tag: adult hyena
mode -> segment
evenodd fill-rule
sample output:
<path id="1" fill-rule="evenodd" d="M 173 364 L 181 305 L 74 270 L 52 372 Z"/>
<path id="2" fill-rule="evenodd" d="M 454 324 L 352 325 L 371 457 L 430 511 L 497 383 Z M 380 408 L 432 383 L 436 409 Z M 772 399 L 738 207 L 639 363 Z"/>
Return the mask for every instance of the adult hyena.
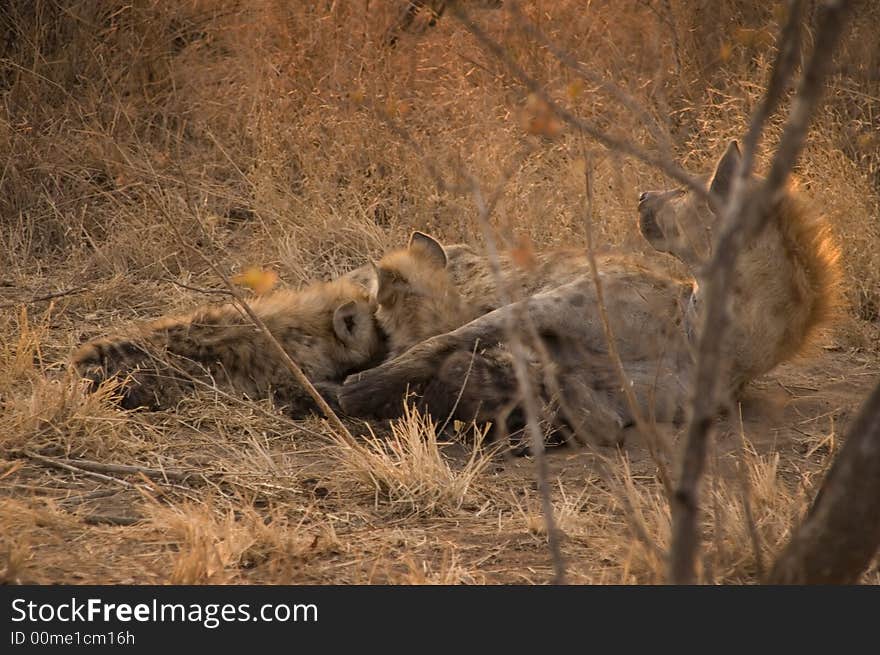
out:
<path id="1" fill-rule="evenodd" d="M 372 285 L 377 301 L 377 320 L 390 338 L 390 355 L 395 356 L 429 337 L 449 331 L 501 306 L 496 277 L 487 258 L 469 246 L 461 244 L 443 246 L 435 238 L 420 232 L 413 232 L 407 247 L 390 252 L 373 265 Z M 571 281 L 587 271 L 588 261 L 585 251 L 573 249 L 560 249 L 547 252 L 530 253 L 526 262 L 506 250 L 498 255 L 501 277 L 509 295 L 515 298 L 524 298 Z"/>
<path id="2" fill-rule="evenodd" d="M 488 262 L 467 251 L 458 264 L 452 248 L 446 248 L 448 275 L 460 297 L 473 300 L 470 311 L 491 310 L 451 331 L 431 337 L 376 368 L 349 377 L 340 394 L 343 410 L 358 415 L 396 416 L 406 391 L 420 393 L 426 409 L 439 416 L 449 412 L 456 418 L 485 420 L 517 403 L 511 360 L 506 346 L 509 325 L 515 325 L 526 341 L 529 363 L 543 398 L 569 426 L 602 442 L 617 442 L 620 428 L 632 420 L 609 358 L 606 340 L 598 314 L 595 288 L 583 256 L 570 255 L 555 260 L 551 252 L 538 261 L 557 262 L 550 276 L 539 266 L 527 282 L 515 277 L 514 287 L 536 290 L 524 300 L 498 308 L 494 278 L 462 271 L 488 271 Z M 838 252 L 830 237 L 828 224 L 789 193 L 774 204 L 765 230 L 746 249 L 737 262 L 730 305 L 733 324 L 725 347 L 731 361 L 726 382 L 732 392 L 801 351 L 834 311 L 839 277 Z M 693 367 L 693 346 L 701 327 L 702 306 L 697 275 L 686 280 L 631 257 L 601 256 L 597 259 L 609 317 L 624 368 L 643 411 L 663 422 L 681 415 Z M 671 254 L 697 273 L 711 252 L 718 221 L 707 203 L 695 194 L 678 190 L 640 194 L 639 224 L 642 234 L 657 250 Z M 722 203 L 727 198 L 741 152 L 733 141 L 717 165 L 708 187 Z M 391 332 L 404 318 L 382 320 Z"/>
<path id="3" fill-rule="evenodd" d="M 271 397 L 292 416 L 300 416 L 316 409 L 311 398 L 294 380 L 263 335 L 237 306 L 229 303 L 202 307 L 188 314 L 161 318 L 137 327 L 120 336 L 96 339 L 82 345 L 73 355 L 72 362 L 78 373 L 96 385 L 112 376 L 121 380 L 122 406 L 126 408 L 145 407 L 159 409 L 170 407 L 199 380 L 222 385 L 252 398 Z M 331 404 L 335 403 L 336 387 L 348 374 L 379 362 L 387 353 L 384 335 L 375 322 L 375 302 L 366 288 L 343 277 L 331 282 L 318 282 L 299 290 L 282 290 L 251 300 L 251 307 L 292 358 Z"/>

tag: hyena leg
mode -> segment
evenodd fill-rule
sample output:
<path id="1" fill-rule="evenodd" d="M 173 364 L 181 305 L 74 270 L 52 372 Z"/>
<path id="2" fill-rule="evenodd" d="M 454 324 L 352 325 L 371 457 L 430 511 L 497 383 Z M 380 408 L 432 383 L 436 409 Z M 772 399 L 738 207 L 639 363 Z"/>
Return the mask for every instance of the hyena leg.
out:
<path id="1" fill-rule="evenodd" d="M 439 423 L 454 419 L 466 422 L 491 423 L 493 427 L 489 437 L 496 439 L 520 432 L 526 427 L 521 391 L 515 373 L 512 354 L 507 348 L 497 347 L 478 353 L 457 352 L 447 357 L 418 401 L 418 406 L 426 411 Z M 542 412 L 538 418 L 552 443 L 559 443 L 574 438 L 584 442 L 606 446 L 621 444 L 623 437 L 624 419 L 617 410 L 615 401 L 603 387 L 604 377 L 590 377 L 588 363 L 573 368 L 569 350 L 568 367 L 561 366 L 559 361 L 543 361 L 530 347 L 528 351 L 527 367 L 532 390 L 541 400 Z M 520 438 L 522 450 L 527 451 L 527 444 Z"/>
<path id="2" fill-rule="evenodd" d="M 519 390 L 510 358 L 503 348 L 495 348 L 480 352 L 458 351 L 448 356 L 439 368 L 435 376 L 425 387 L 418 402 L 419 408 L 425 410 L 435 421 L 442 422 L 452 419 L 466 422 L 495 423 L 505 422 L 519 404 Z"/>
<path id="3" fill-rule="evenodd" d="M 593 382 L 582 370 L 575 373 L 559 376 L 553 390 L 556 409 L 556 420 L 573 434 L 576 439 L 603 446 L 622 445 L 625 421 L 616 407 L 616 403 L 604 389 L 595 387 Z"/>
<path id="4" fill-rule="evenodd" d="M 273 402 L 291 419 L 302 419 L 312 414 L 321 416 L 322 412 L 310 394 L 293 379 L 273 386 L 271 391 Z M 313 385 L 334 412 L 341 413 L 342 409 L 339 402 L 339 395 L 342 384 L 325 380 L 320 382 L 313 382 Z"/>
<path id="5" fill-rule="evenodd" d="M 569 441 L 572 437 L 581 441 L 601 445 L 616 445 L 622 442 L 624 421 L 611 390 L 618 385 L 608 386 L 604 353 L 589 354 L 578 348 L 577 344 L 561 344 L 559 339 L 545 339 L 539 344 L 531 342 L 525 346 L 527 369 L 532 392 L 537 395 L 542 405 L 542 412 L 538 418 L 555 443 Z M 463 388 L 462 397 L 467 399 L 469 405 L 488 408 L 492 413 L 484 410 L 485 419 L 494 420 L 500 429 L 512 432 L 525 428 L 525 418 L 521 392 L 515 373 L 512 354 L 507 348 L 498 347 L 488 350 L 482 360 L 482 373 L 473 380 L 473 384 Z M 463 365 L 453 373 L 452 380 L 464 380 Z"/>

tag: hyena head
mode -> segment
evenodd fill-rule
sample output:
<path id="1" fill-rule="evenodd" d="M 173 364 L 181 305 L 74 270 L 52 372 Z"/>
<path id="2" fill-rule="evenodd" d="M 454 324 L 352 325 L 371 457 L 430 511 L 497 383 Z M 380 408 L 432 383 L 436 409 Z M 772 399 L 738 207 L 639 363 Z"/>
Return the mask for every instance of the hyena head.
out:
<path id="1" fill-rule="evenodd" d="M 299 292 L 298 310 L 303 314 L 300 318 L 306 335 L 311 332 L 319 342 L 322 337 L 329 340 L 325 349 L 330 355 L 331 367 L 358 369 L 373 365 L 385 355 L 386 348 L 385 337 L 375 318 L 376 304 L 369 290 L 345 278 L 327 282 L 319 282 Z M 315 371 L 319 376 L 325 371 Z"/>
<path id="2" fill-rule="evenodd" d="M 439 242 L 429 235 L 415 231 L 411 236 L 407 247 L 388 253 L 376 265 L 376 285 L 375 292 L 377 304 L 376 319 L 388 337 L 390 354 L 394 357 L 424 339 L 452 330 L 466 322 L 464 304 L 447 269 L 447 255 Z"/>
<path id="3" fill-rule="evenodd" d="M 640 232 L 657 251 L 669 253 L 679 259 L 695 273 L 711 254 L 713 228 L 717 218 L 706 200 L 687 190 L 675 189 L 663 191 L 647 191 L 640 194 L 638 207 Z M 732 141 L 717 164 L 708 186 L 709 191 L 722 202 L 727 199 L 741 156 L 737 141 Z"/>

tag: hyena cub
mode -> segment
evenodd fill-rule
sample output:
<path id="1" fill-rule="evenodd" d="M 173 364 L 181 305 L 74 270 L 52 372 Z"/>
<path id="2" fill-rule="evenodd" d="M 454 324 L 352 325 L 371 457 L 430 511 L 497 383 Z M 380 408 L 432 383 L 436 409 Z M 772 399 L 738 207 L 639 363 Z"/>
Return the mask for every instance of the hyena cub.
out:
<path id="1" fill-rule="evenodd" d="M 375 266 L 375 292 L 377 304 L 376 319 L 383 330 L 389 337 L 389 351 L 391 356 L 396 356 L 414 344 L 436 334 L 449 331 L 467 322 L 478 315 L 466 305 L 450 275 L 448 257 L 442 246 L 433 238 L 420 232 L 413 232 L 407 247 L 387 254 Z"/>
<path id="2" fill-rule="evenodd" d="M 290 415 L 298 417 L 316 409 L 310 397 L 292 378 L 264 337 L 238 307 L 232 304 L 202 307 L 186 315 L 161 318 L 141 326 L 130 335 L 92 340 L 80 347 L 73 356 L 72 363 L 79 374 L 97 384 L 111 377 L 119 377 L 122 384 L 122 406 L 126 408 L 145 407 L 156 409 L 172 406 L 199 381 L 216 382 L 252 398 L 272 397 Z M 345 278 L 327 282 L 318 282 L 298 291 L 284 290 L 251 300 L 251 307 L 331 405 L 336 404 L 336 386 L 349 374 L 379 362 L 386 354 L 384 336 L 374 320 L 375 305 L 367 289 Z"/>

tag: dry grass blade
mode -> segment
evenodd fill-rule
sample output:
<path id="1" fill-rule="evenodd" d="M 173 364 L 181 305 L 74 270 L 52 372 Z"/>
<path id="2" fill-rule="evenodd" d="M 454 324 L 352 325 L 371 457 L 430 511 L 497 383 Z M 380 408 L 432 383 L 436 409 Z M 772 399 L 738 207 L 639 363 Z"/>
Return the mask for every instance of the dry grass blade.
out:
<path id="1" fill-rule="evenodd" d="M 756 564 L 756 571 L 759 579 L 763 579 L 765 574 L 764 560 L 762 552 L 761 538 L 755 520 L 751 500 L 752 494 L 749 478 L 746 472 L 746 449 L 747 445 L 742 418 L 742 406 L 738 405 L 739 428 L 738 432 L 740 439 L 741 452 L 736 463 L 737 473 L 741 484 L 743 509 Z"/>
<path id="2" fill-rule="evenodd" d="M 478 433 L 467 460 L 459 467 L 445 456 L 438 441 L 436 427 L 430 418 L 422 416 L 415 408 L 407 406 L 401 419 L 391 423 L 391 434 L 383 438 L 372 435 L 354 444 L 339 440 L 334 446 L 335 455 L 346 473 L 370 490 L 377 502 L 381 500 L 389 505 L 394 514 L 405 516 L 453 516 L 473 498 L 478 481 L 491 461 L 491 453 L 484 450 L 482 435 Z"/>

